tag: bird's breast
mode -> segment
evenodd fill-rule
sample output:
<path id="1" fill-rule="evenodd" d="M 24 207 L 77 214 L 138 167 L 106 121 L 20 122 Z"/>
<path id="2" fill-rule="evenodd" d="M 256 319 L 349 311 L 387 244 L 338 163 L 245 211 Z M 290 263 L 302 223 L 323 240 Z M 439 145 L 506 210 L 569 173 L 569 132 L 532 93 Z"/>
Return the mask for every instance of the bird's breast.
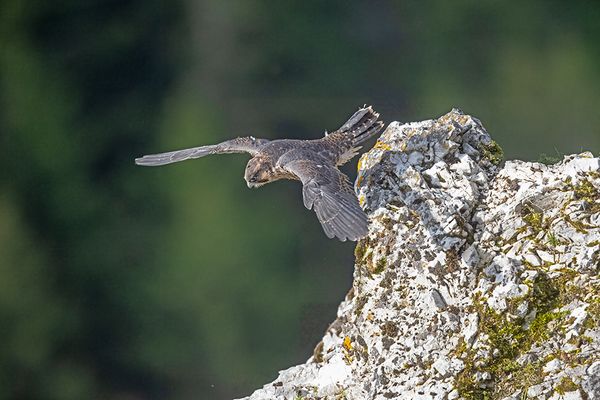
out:
<path id="1" fill-rule="evenodd" d="M 274 175 L 277 179 L 299 180 L 299 178 L 295 175 L 281 167 L 276 167 Z"/>

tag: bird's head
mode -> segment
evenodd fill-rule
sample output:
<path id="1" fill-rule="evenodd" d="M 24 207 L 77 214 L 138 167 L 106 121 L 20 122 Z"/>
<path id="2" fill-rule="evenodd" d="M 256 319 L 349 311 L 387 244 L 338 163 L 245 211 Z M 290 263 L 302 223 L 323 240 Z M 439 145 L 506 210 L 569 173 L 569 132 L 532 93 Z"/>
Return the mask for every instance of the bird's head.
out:
<path id="1" fill-rule="evenodd" d="M 270 162 L 264 158 L 258 157 L 254 157 L 248 161 L 245 171 L 244 178 L 249 188 L 256 188 L 262 186 L 267 183 L 271 181 L 274 173 L 274 169 Z"/>

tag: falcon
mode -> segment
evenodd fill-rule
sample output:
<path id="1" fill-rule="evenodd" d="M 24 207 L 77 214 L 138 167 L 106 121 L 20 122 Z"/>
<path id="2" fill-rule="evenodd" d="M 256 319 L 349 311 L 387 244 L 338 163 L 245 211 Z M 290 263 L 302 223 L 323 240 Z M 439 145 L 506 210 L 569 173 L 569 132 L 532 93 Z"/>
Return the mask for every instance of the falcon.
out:
<path id="1" fill-rule="evenodd" d="M 249 188 L 256 188 L 281 179 L 299 180 L 302 184 L 303 201 L 306 208 L 314 210 L 327 237 L 355 241 L 367 235 L 368 231 L 368 219 L 361 207 L 348 177 L 337 168 L 358 155 L 362 143 L 376 135 L 383 128 L 383 122 L 378 121 L 379 115 L 370 106 L 361 108 L 357 111 L 337 130 L 318 139 L 310 140 L 281 139 L 277 140 L 260 139 L 251 136 L 237 138 L 216 144 L 145 156 L 136 159 L 135 164 L 143 166 L 159 166 L 215 154 L 238 153 L 247 153 L 252 156 L 245 169 L 244 178 Z"/>

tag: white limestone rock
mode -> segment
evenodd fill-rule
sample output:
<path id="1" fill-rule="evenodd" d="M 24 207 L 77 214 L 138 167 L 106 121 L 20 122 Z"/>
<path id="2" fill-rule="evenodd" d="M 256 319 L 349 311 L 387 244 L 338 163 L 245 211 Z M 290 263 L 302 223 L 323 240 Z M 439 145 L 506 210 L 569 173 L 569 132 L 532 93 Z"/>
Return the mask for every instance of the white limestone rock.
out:
<path id="1" fill-rule="evenodd" d="M 600 161 L 590 153 L 568 156 L 555 166 L 512 160 L 500 168 L 501 152 L 478 120 L 454 109 L 438 119 L 406 124 L 391 123 L 372 150 L 361 157 L 356 187 L 360 202 L 371 219 L 369 236 L 357 244 L 353 287 L 338 309 L 338 316 L 306 363 L 280 372 L 277 379 L 245 399 L 277 399 L 503 399 L 539 398 L 544 399 L 600 399 Z"/>

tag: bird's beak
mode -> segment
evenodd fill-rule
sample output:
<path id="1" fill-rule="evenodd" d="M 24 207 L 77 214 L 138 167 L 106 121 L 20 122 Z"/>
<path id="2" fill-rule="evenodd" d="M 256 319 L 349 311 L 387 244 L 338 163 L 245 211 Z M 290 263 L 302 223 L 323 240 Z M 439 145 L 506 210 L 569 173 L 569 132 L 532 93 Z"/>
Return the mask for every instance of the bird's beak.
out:
<path id="1" fill-rule="evenodd" d="M 250 182 L 246 181 L 248 188 L 255 189 L 253 188 L 258 188 L 264 185 L 267 182 Z"/>

